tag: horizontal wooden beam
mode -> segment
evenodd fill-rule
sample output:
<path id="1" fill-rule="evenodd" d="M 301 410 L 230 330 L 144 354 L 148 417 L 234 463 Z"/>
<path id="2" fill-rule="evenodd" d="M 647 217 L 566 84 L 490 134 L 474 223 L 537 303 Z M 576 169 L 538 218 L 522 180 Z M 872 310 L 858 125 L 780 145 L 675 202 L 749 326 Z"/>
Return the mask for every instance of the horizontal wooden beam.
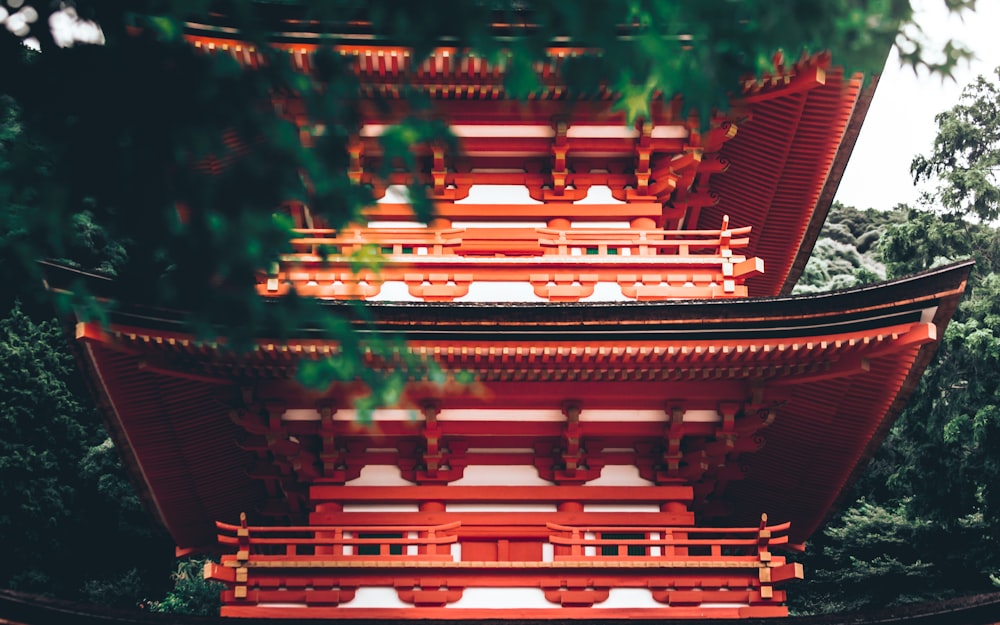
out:
<path id="1" fill-rule="evenodd" d="M 654 202 L 637 202 L 606 204 L 576 204 L 568 203 L 524 204 L 458 204 L 447 202 L 435 202 L 435 216 L 439 218 L 460 218 L 464 220 L 523 219 L 545 220 L 556 217 L 571 218 L 576 221 L 604 221 L 617 218 L 650 217 L 660 216 L 664 209 L 662 204 Z M 414 219 L 414 213 L 411 204 L 381 203 L 365 209 L 364 214 L 369 219 Z"/>
<path id="2" fill-rule="evenodd" d="M 461 538 L 530 538 L 547 539 L 551 532 L 546 526 L 546 521 L 569 525 L 630 525 L 640 520 L 644 524 L 668 527 L 694 525 L 694 514 L 690 512 L 651 512 L 645 513 L 625 512 L 391 512 L 312 512 L 309 518 L 310 525 L 380 525 L 389 524 L 435 525 L 457 520 L 462 523 L 455 531 Z"/>
<path id="3" fill-rule="evenodd" d="M 693 489 L 689 486 L 656 486 L 623 488 L 611 486 L 540 486 L 536 487 L 514 486 L 377 486 L 367 487 L 315 484 L 310 487 L 310 501 L 392 503 L 433 501 L 471 503 L 506 503 L 574 501 L 599 503 L 672 502 L 688 502 L 693 500 Z"/>

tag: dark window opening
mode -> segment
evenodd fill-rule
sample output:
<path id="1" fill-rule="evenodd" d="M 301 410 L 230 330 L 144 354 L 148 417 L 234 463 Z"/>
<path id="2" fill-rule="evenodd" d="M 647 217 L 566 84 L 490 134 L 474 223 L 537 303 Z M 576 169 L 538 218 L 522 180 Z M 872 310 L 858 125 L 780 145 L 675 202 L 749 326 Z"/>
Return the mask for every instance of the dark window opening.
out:
<path id="1" fill-rule="evenodd" d="M 600 536 L 605 540 L 643 540 L 647 538 L 644 533 L 604 533 Z M 647 555 L 647 548 L 642 545 L 627 545 L 626 554 L 629 556 L 643 556 Z M 615 556 L 619 555 L 620 545 L 602 545 L 601 550 L 601 556 Z"/>
<path id="2" fill-rule="evenodd" d="M 357 555 L 380 555 L 383 551 L 384 545 L 374 544 L 362 544 L 357 546 Z M 403 533 L 359 533 L 357 538 L 364 539 L 382 539 L 393 538 L 398 539 L 403 537 Z M 403 555 L 403 544 L 392 544 L 388 546 L 387 555 Z"/>

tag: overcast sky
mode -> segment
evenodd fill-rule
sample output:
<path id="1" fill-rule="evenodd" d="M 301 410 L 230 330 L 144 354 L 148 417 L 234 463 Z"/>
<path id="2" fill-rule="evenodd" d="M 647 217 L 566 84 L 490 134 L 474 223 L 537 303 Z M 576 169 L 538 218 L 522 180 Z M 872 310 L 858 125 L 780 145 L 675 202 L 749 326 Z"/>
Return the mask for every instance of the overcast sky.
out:
<path id="1" fill-rule="evenodd" d="M 911 159 L 918 153 L 929 153 L 936 133 L 935 114 L 953 107 L 958 101 L 962 88 L 980 74 L 990 75 L 1000 63 L 1000 0 L 978 0 L 977 12 L 966 15 L 964 20 L 950 16 L 944 7 L 944 0 L 920 0 L 914 3 L 923 6 L 916 18 L 926 33 L 942 42 L 950 37 L 960 40 L 972 49 L 978 57 L 971 65 L 962 65 L 956 73 L 957 80 L 942 82 L 940 78 L 923 75 L 915 76 L 911 69 L 899 67 L 898 57 L 893 53 L 888 60 L 869 112 L 841 184 L 836 199 L 847 205 L 864 208 L 890 209 L 898 203 L 916 204 L 920 191 L 913 186 L 909 170 Z"/>

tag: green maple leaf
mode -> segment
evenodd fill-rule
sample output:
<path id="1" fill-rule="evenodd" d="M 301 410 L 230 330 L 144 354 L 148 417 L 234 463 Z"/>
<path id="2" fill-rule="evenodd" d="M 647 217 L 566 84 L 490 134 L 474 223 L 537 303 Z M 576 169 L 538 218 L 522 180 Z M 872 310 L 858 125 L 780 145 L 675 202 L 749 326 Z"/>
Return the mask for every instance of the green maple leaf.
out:
<path id="1" fill-rule="evenodd" d="M 613 106 L 614 111 L 623 111 L 626 115 L 626 123 L 630 125 L 634 124 L 638 118 L 649 118 L 650 112 L 650 104 L 656 85 L 655 80 L 651 76 L 645 84 L 637 85 L 625 78 L 617 89 L 620 96 Z"/>

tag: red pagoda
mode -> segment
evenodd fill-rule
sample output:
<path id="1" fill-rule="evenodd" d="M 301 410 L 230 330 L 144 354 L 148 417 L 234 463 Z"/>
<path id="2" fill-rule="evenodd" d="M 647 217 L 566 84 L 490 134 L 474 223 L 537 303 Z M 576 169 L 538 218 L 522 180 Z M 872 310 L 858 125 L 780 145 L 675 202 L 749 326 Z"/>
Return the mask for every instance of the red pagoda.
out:
<path id="1" fill-rule="evenodd" d="M 338 230 L 320 228 L 305 205 L 290 206 L 301 235 L 276 271 L 260 273 L 261 298 L 297 291 L 342 312 L 348 300 L 364 299 L 373 321 L 357 331 L 399 334 L 413 354 L 436 361 L 448 382 L 411 379 L 398 406 L 375 410 L 369 423 L 359 420 L 354 402 L 364 389 L 346 382 L 319 393 L 299 387 L 293 375 L 300 361 L 338 353 L 338 344 L 305 331 L 292 341 L 260 337 L 250 354 L 234 355 L 185 332 L 182 314 L 130 306 L 111 281 L 89 276 L 91 290 L 118 301 L 109 325 L 78 321 L 75 345 L 141 496 L 184 553 L 222 549 L 226 555 L 205 574 L 224 583 L 222 616 L 342 619 L 480 619 L 715 618 L 785 616 L 785 583 L 804 575 L 784 554 L 801 547 L 853 482 L 914 387 L 964 289 L 969 262 L 893 282 L 826 295 L 788 296 L 819 232 L 871 97 L 860 76 L 846 76 L 823 54 L 802 59 L 764 78 L 735 86 L 731 111 L 704 131 L 670 100 L 655 102 L 650 117 L 631 127 L 611 109 L 612 95 L 567 106 L 555 70 L 571 49 L 553 49 L 541 73 L 544 88 L 525 103 L 504 97 L 501 68 L 444 47 L 418 63 L 406 49 L 345 42 L 336 49 L 353 62 L 365 95 L 393 101 L 402 75 L 432 98 L 462 145 L 461 155 L 434 150 L 423 173 L 435 203 L 435 219 L 419 224 L 396 181 L 384 184 L 371 174 L 380 156 L 378 138 L 395 120 L 391 107 L 371 107 L 351 144 L 351 175 L 358 184 L 373 184 L 378 200 L 361 222 Z M 223 31 L 191 26 L 191 44 L 254 66 L 257 51 Z M 385 257 L 379 272 L 351 270 L 350 256 L 359 246 L 375 244 Z M 307 69 L 316 44 L 284 33 L 284 47 L 297 65 Z M 67 290 L 79 273 L 51 266 L 49 288 Z"/>

